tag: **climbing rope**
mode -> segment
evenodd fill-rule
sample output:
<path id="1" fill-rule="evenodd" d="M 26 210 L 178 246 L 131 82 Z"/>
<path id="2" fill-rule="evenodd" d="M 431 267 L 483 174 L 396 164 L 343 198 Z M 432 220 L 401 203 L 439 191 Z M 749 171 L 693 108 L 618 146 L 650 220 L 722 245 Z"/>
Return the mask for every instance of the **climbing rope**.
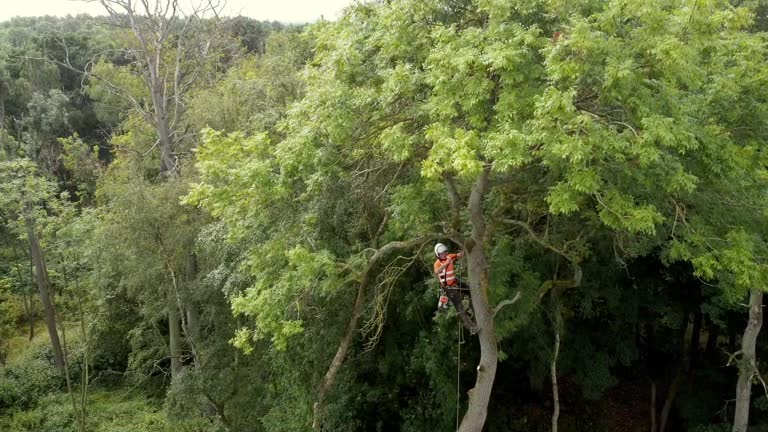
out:
<path id="1" fill-rule="evenodd" d="M 456 396 L 456 432 L 458 432 L 459 428 L 460 401 L 460 383 L 461 361 L 461 349 L 463 333 L 463 325 L 460 320 L 458 324 L 459 330 L 457 348 L 457 373 Z"/>
<path id="2" fill-rule="evenodd" d="M 456 432 L 458 432 L 459 428 L 460 406 L 460 386 L 461 364 L 461 346 L 463 343 L 463 324 L 460 316 L 457 315 L 458 325 L 459 329 L 457 345 L 457 373 L 456 396 Z M 463 278 L 462 269 L 463 271 L 462 259 L 457 262 L 458 269 L 457 269 L 456 275 Z"/>

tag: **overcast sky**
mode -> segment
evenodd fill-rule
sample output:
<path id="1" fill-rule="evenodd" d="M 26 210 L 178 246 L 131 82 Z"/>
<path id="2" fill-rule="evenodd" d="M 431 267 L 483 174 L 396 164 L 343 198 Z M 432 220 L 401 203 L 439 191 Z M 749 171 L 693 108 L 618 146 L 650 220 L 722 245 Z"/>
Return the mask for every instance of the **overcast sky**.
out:
<path id="1" fill-rule="evenodd" d="M 242 15 L 261 20 L 274 20 L 289 23 L 315 22 L 322 15 L 328 20 L 335 20 L 344 7 L 354 2 L 354 0 L 228 0 L 224 15 Z M 96 2 L 89 3 L 76 0 L 0 0 L 0 21 L 4 21 L 16 16 L 35 16 L 50 15 L 63 16 L 71 14 L 87 13 L 93 15 L 104 15 L 104 8 Z M 194 0 L 180 0 L 180 5 L 189 5 Z"/>

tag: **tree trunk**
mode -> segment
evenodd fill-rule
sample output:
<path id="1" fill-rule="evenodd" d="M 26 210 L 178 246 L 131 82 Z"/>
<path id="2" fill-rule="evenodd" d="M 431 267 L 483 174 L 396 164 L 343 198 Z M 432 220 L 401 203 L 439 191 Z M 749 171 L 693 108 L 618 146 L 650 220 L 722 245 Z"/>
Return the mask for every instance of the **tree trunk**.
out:
<path id="1" fill-rule="evenodd" d="M 352 313 L 347 329 L 340 343 L 336 353 L 326 373 L 323 378 L 318 391 L 317 399 L 313 407 L 313 421 L 312 428 L 316 431 L 322 431 L 322 414 L 324 399 L 334 384 L 338 372 L 345 360 L 357 329 L 359 320 L 362 313 L 369 285 L 374 277 L 374 270 L 380 261 L 392 251 L 410 249 L 440 236 L 433 235 L 423 237 L 406 241 L 397 241 L 391 242 L 377 250 L 375 254 L 369 259 L 368 263 L 363 271 Z"/>
<path id="2" fill-rule="evenodd" d="M 0 80 L 0 130 L 5 129 L 5 105 L 6 93 L 5 89 L 6 83 Z"/>
<path id="3" fill-rule="evenodd" d="M 493 316 L 493 312 L 488 299 L 488 287 L 489 283 L 488 266 L 485 250 L 485 236 L 486 230 L 485 217 L 483 213 L 483 202 L 488 189 L 489 173 L 489 168 L 485 167 L 475 184 L 469 198 L 470 221 L 472 228 L 471 247 L 468 252 L 470 293 L 477 326 L 479 330 L 478 336 L 481 348 L 480 362 L 477 368 L 477 374 L 475 386 L 469 392 L 468 408 L 459 427 L 459 432 L 480 432 L 483 428 L 487 415 L 487 409 L 494 383 L 498 360 L 498 351 Z"/>
<path id="4" fill-rule="evenodd" d="M 659 432 L 665 432 L 668 422 L 669 416 L 681 382 L 685 374 L 685 369 L 683 365 L 680 365 L 677 370 L 674 378 L 668 390 L 665 402 L 661 414 Z"/>
<path id="5" fill-rule="evenodd" d="M 29 335 L 28 340 L 31 341 L 34 339 L 35 333 L 35 313 L 34 304 L 32 300 L 32 296 L 30 296 L 29 303 L 28 323 L 29 325 Z"/>
<path id="6" fill-rule="evenodd" d="M 174 291 L 174 286 L 169 286 L 167 296 L 167 311 L 169 331 L 169 344 L 171 360 L 171 372 L 172 380 L 176 378 L 181 370 L 181 355 L 182 355 L 180 322 L 178 305 L 176 295 Z"/>
<path id="7" fill-rule="evenodd" d="M 186 317 L 186 328 L 183 329 L 191 347 L 193 347 L 195 366 L 197 370 L 201 370 L 202 366 L 196 346 L 200 343 L 200 322 L 198 306 L 196 303 L 190 300 L 185 300 L 184 309 L 184 313 Z M 187 293 L 193 292 L 198 270 L 196 254 L 192 253 L 187 257 L 185 269 L 185 281 L 187 285 Z"/>
<path id="8" fill-rule="evenodd" d="M 148 56 L 148 66 L 150 74 L 150 88 L 152 96 L 155 118 L 158 136 L 160 155 L 160 174 L 165 175 L 176 167 L 172 158 L 173 146 L 167 110 L 167 99 L 165 96 L 166 90 L 159 70 L 160 52 L 157 52 L 155 58 Z M 162 49 L 158 47 L 157 50 Z"/>
<path id="9" fill-rule="evenodd" d="M 689 356 L 690 366 L 692 370 L 697 364 L 700 349 L 701 333 L 702 327 L 703 315 L 699 306 L 694 313 L 693 330 L 692 328 L 691 340 L 689 350 Z"/>
<path id="10" fill-rule="evenodd" d="M 321 383 L 318 393 L 317 400 L 313 407 L 314 415 L 312 428 L 317 432 L 322 431 L 322 415 L 323 405 L 325 397 L 332 387 L 335 381 L 338 372 L 346 358 L 350 346 L 355 334 L 365 301 L 367 282 L 360 284 L 350 320 L 345 333 L 340 343 L 336 353 Z"/>
<path id="11" fill-rule="evenodd" d="M 50 285 L 48 275 L 43 256 L 35 230 L 33 222 L 29 219 L 26 219 L 26 224 L 31 256 L 35 266 L 36 272 L 36 280 L 41 300 L 44 308 L 46 323 L 51 341 L 54 357 L 55 366 L 59 369 L 63 369 L 65 365 L 64 356 L 57 329 L 54 306 L 50 296 Z"/>
<path id="12" fill-rule="evenodd" d="M 710 361 L 715 362 L 718 356 L 717 347 L 718 349 L 718 342 L 720 331 L 720 327 L 710 320 L 708 318 L 707 322 L 708 336 L 706 345 L 705 350 L 705 358 Z"/>
<path id="13" fill-rule="evenodd" d="M 34 276 L 32 271 L 31 254 L 30 255 L 30 272 L 32 285 L 27 284 L 22 274 L 20 267 L 18 263 L 15 264 L 16 273 L 19 285 L 24 288 L 21 296 L 25 315 L 27 317 L 29 325 L 29 342 L 34 338 L 34 315 L 33 317 L 34 310 L 34 296 L 29 288 L 34 284 Z M 15 246 L 13 251 L 16 251 Z"/>
<path id="14" fill-rule="evenodd" d="M 199 311 L 197 305 L 189 300 L 185 306 L 187 319 L 187 323 L 190 332 L 190 336 L 195 343 L 199 343 L 200 339 L 200 324 Z M 198 269 L 196 253 L 192 253 L 188 256 L 185 271 L 185 280 L 188 287 L 187 292 L 192 292 L 194 288 L 194 284 L 197 277 Z"/>
<path id="15" fill-rule="evenodd" d="M 173 153 L 171 136 L 168 121 L 167 114 L 163 108 L 163 111 L 157 113 L 157 124 L 160 143 L 160 151 L 161 159 L 160 174 L 166 174 L 175 169 L 175 165 L 172 154 Z"/>
<path id="16" fill-rule="evenodd" d="M 551 293 L 553 313 L 554 343 L 552 360 L 550 374 L 551 372 L 553 406 L 553 412 L 551 421 L 552 425 L 552 432 L 558 432 L 558 421 L 560 412 L 559 391 L 557 377 L 557 363 L 560 347 L 560 336 L 562 319 L 557 298 L 557 290 L 553 289 Z"/>
<path id="17" fill-rule="evenodd" d="M 687 355 L 689 351 L 685 346 L 686 338 L 689 326 L 689 313 L 687 309 L 683 316 L 679 337 L 680 349 L 680 360 L 673 379 L 668 389 L 664 405 L 661 411 L 659 432 L 665 432 L 674 402 L 681 383 L 686 377 L 690 367 Z"/>
<path id="18" fill-rule="evenodd" d="M 741 352 L 742 356 L 739 366 L 739 376 L 737 384 L 733 432 L 747 432 L 749 420 L 749 411 L 750 407 L 752 379 L 758 372 L 756 366 L 756 341 L 762 325 L 763 315 L 763 293 L 756 289 L 750 289 L 749 320 L 743 335 Z"/>
<path id="19" fill-rule="evenodd" d="M 656 406 L 657 404 L 657 387 L 656 382 L 652 380 L 651 383 L 651 397 L 650 406 L 651 424 L 651 428 L 650 432 L 657 432 L 657 418 L 656 420 L 657 410 Z"/>

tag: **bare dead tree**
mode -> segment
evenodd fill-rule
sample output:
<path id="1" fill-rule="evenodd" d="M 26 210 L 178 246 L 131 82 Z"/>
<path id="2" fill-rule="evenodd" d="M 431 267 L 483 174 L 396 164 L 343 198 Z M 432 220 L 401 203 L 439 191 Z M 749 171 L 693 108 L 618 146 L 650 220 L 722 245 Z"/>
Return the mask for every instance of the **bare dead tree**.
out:
<path id="1" fill-rule="evenodd" d="M 111 24 L 124 28 L 133 36 L 133 44 L 121 50 L 123 55 L 132 62 L 131 71 L 135 71 L 150 95 L 149 102 L 94 69 L 105 53 L 97 53 L 82 69 L 70 62 L 69 48 L 64 39 L 55 35 L 49 36 L 64 49 L 64 60 L 52 60 L 59 65 L 82 74 L 84 82 L 89 79 L 126 103 L 146 121 L 156 127 L 157 139 L 155 145 L 160 154 L 160 174 L 166 176 L 178 175 L 182 139 L 192 135 L 183 123 L 186 96 L 192 88 L 213 75 L 222 64 L 223 59 L 235 59 L 240 47 L 223 33 L 223 20 L 220 15 L 224 2 L 208 0 L 186 9 L 181 7 L 178 0 L 83 0 L 101 4 L 109 16 Z"/>

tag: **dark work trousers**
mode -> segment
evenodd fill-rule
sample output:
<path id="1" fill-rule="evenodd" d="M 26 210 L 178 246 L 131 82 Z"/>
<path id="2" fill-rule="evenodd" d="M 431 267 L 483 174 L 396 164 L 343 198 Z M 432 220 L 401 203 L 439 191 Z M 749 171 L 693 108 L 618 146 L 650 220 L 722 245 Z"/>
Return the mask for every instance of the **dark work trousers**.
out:
<path id="1" fill-rule="evenodd" d="M 441 287 L 452 304 L 453 304 L 463 323 L 466 328 L 471 331 L 475 329 L 475 325 L 467 315 L 462 302 L 462 293 L 469 293 L 469 287 L 462 281 L 457 279 L 456 285 Z"/>

